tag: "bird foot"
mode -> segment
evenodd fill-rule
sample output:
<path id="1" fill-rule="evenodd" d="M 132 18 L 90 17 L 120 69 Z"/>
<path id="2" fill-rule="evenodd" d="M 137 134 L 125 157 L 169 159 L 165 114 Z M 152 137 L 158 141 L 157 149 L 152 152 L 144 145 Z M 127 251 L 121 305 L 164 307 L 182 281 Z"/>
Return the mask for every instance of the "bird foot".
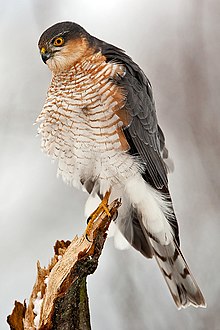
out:
<path id="1" fill-rule="evenodd" d="M 108 204 L 109 197 L 111 192 L 109 190 L 105 195 L 101 202 L 95 211 L 91 214 L 87 220 L 87 222 L 86 235 L 85 235 L 87 240 L 90 241 L 88 238 L 90 236 L 92 229 L 93 224 L 97 218 L 99 216 L 104 212 L 106 213 L 109 218 L 111 215 L 109 211 Z"/>

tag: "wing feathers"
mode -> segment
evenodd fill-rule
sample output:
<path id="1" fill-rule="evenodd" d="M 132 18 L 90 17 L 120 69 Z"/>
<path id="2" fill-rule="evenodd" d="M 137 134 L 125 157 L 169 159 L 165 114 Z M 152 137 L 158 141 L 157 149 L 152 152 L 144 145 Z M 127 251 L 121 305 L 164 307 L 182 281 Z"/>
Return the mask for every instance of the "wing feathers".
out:
<path id="1" fill-rule="evenodd" d="M 126 97 L 126 103 L 123 111 L 128 112 L 131 119 L 130 123 L 127 128 L 127 135 L 129 134 L 135 145 L 137 152 L 141 157 L 143 163 L 146 164 L 145 170 L 151 178 L 153 183 L 157 189 L 162 189 L 165 185 L 167 188 L 167 169 L 161 156 L 161 145 L 164 145 L 164 141 L 161 142 L 164 138 L 162 131 L 158 132 L 158 126 L 154 101 L 153 99 L 151 86 L 149 81 L 143 72 L 136 63 L 120 49 L 106 43 L 96 40 L 102 52 L 106 57 L 108 61 L 115 61 L 120 63 L 125 66 L 126 74 L 121 79 L 117 79 L 116 84 L 120 86 L 125 91 Z"/>
<path id="2" fill-rule="evenodd" d="M 167 186 L 167 177 L 166 173 L 165 166 L 160 160 L 160 155 L 159 155 L 154 151 L 153 147 L 149 147 L 149 144 L 146 142 L 141 141 L 139 137 L 132 132 L 131 135 L 133 139 L 133 142 L 135 146 L 139 152 L 141 159 L 145 159 L 144 160 L 143 162 L 148 171 L 148 172 L 154 183 L 158 188 L 162 188 L 165 183 Z"/>

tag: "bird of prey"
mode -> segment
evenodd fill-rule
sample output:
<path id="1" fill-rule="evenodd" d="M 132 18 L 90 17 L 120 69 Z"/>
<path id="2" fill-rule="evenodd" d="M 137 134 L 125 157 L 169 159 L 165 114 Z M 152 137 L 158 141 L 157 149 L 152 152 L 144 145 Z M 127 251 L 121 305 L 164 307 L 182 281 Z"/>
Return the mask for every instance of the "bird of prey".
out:
<path id="1" fill-rule="evenodd" d="M 58 161 L 58 172 L 65 181 L 76 187 L 83 187 L 93 196 L 97 194 L 103 201 L 103 208 L 109 196 L 113 199 L 120 198 L 122 203 L 116 223 L 121 232 L 130 244 L 148 258 L 155 258 L 178 308 L 190 305 L 205 307 L 205 300 L 180 250 L 179 240 L 178 225 L 168 187 L 168 171 L 165 161 L 168 153 L 165 144 L 164 134 L 158 124 L 151 85 L 147 77 L 137 64 L 122 50 L 91 35 L 78 24 L 71 22 L 62 22 L 49 27 L 41 36 L 38 44 L 42 58 L 52 72 L 52 79 L 44 107 L 37 120 L 42 138 L 42 150 Z"/>

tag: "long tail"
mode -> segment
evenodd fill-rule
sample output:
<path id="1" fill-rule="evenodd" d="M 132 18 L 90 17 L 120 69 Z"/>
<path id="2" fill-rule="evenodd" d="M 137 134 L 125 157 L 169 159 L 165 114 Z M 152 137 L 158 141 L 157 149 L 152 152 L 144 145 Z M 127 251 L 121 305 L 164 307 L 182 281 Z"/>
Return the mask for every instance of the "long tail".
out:
<path id="1" fill-rule="evenodd" d="M 129 242 L 133 246 L 148 258 L 154 256 L 163 275 L 178 309 L 185 308 L 190 305 L 205 307 L 206 305 L 205 300 L 180 250 L 178 243 L 178 224 L 174 212 L 170 195 L 167 188 L 166 194 L 160 192 L 152 187 L 140 177 L 135 177 L 130 179 L 126 184 L 125 190 L 127 195 L 123 197 L 122 205 L 117 223 L 122 233 Z"/>
<path id="2" fill-rule="evenodd" d="M 141 252 L 145 257 L 150 258 L 154 256 L 162 273 L 178 309 L 185 308 L 189 306 L 189 305 L 206 307 L 205 300 L 184 258 L 176 241 L 173 239 L 169 244 L 165 245 L 161 244 L 158 239 L 148 233 L 141 219 L 137 215 L 134 209 L 128 222 L 128 218 L 123 222 L 122 220 L 119 228 L 124 236 L 134 248 Z"/>
<path id="3" fill-rule="evenodd" d="M 178 309 L 185 308 L 191 305 L 198 307 L 206 307 L 205 300 L 202 293 L 197 284 L 188 266 L 179 248 L 175 241 L 167 245 L 162 245 L 158 242 L 157 242 L 151 237 L 150 240 L 155 258 L 164 277 L 173 298 L 176 304 Z"/>

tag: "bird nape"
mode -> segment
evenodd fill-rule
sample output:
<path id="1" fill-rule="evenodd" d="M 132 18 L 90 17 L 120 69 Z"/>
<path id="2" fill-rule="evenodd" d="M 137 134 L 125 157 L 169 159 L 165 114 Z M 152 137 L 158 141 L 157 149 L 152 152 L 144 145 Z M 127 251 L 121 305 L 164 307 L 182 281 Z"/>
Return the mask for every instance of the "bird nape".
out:
<path id="1" fill-rule="evenodd" d="M 168 187 L 166 158 L 168 157 L 164 135 L 158 124 L 151 85 L 148 79 L 138 65 L 122 50 L 92 36 L 78 24 L 70 22 L 62 22 L 54 25 L 46 30 L 41 36 L 38 44 L 42 58 L 53 74 L 44 107 L 37 120 L 42 138 L 42 150 L 58 162 L 58 173 L 65 181 L 75 187 L 84 187 L 93 197 L 98 195 L 101 199 L 110 192 L 110 199 L 120 198 L 122 202 L 116 223 L 121 232 L 130 244 L 148 258 L 155 258 L 178 308 L 185 307 L 191 305 L 205 307 L 205 300 L 180 250 L 178 225 Z"/>

